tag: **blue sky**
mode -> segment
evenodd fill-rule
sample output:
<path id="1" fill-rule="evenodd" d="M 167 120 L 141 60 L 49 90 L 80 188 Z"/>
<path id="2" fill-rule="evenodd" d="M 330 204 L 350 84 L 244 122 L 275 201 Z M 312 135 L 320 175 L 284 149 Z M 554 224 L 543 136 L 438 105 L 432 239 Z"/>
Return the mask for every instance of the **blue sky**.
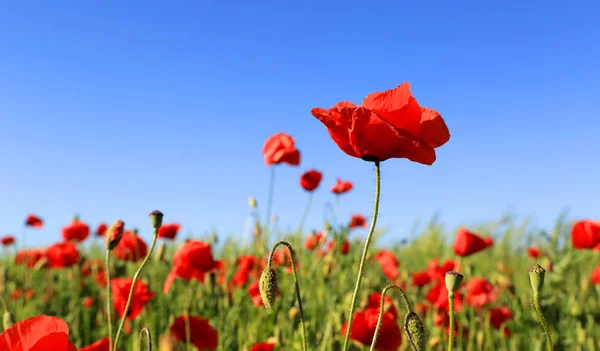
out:
<path id="1" fill-rule="evenodd" d="M 59 230 L 76 212 L 90 224 L 122 218 L 129 227 L 138 227 L 147 239 L 151 235 L 147 214 L 156 207 L 165 213 L 165 220 L 183 223 L 183 232 L 199 233 L 215 228 L 224 234 L 243 231 L 248 212 L 247 196 L 257 196 L 260 206 L 266 203 L 269 170 L 262 161 L 261 146 L 268 136 L 281 130 L 294 136 L 302 155 L 301 167 L 278 167 L 274 208 L 284 227 L 296 228 L 307 197 L 297 184 L 300 172 L 314 167 L 325 173 L 306 227 L 321 226 L 322 204 L 333 199 L 328 190 L 338 176 L 355 182 L 355 189 L 343 197 L 341 215 L 371 213 L 374 185 L 372 164 L 346 156 L 331 140 L 322 124 L 309 114 L 312 107 L 329 107 L 342 99 L 358 102 L 370 92 L 386 90 L 408 80 L 419 103 L 442 112 L 451 132 L 451 141 L 438 150 L 438 161 L 430 167 L 394 159 L 383 163 L 381 223 L 391 228 L 388 238 L 407 236 L 414 221 L 441 212 L 441 220 L 450 227 L 498 218 L 508 209 L 520 215 L 533 215 L 539 226 L 550 226 L 563 209 L 570 209 L 571 217 L 598 217 L 600 206 L 597 193 L 600 168 L 598 61 L 600 50 L 599 3 L 490 1 L 468 2 L 290 1 L 236 2 L 230 1 L 128 2 L 72 1 L 52 2 L 32 1 L 3 3 L 0 25 L 0 149 L 0 233 L 20 234 L 23 217 L 31 211 L 45 218 L 46 228 L 28 235 L 29 241 L 43 246 L 59 239 Z"/>

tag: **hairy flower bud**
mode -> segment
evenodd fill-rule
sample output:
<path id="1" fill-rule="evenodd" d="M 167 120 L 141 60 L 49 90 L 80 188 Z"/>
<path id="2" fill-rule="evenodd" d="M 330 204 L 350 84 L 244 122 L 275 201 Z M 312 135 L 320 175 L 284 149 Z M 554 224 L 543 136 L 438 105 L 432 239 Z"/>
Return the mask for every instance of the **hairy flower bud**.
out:
<path id="1" fill-rule="evenodd" d="M 120 220 L 117 220 L 108 228 L 105 234 L 105 242 L 106 248 L 110 251 L 114 249 L 118 244 L 123 236 L 124 228 L 124 222 Z"/>
<path id="2" fill-rule="evenodd" d="M 276 273 L 272 268 L 268 267 L 263 270 L 261 274 L 259 282 L 259 289 L 263 303 L 267 308 L 271 308 L 274 304 L 278 289 L 278 284 L 277 280 Z"/>
<path id="3" fill-rule="evenodd" d="M 427 344 L 427 333 L 424 325 L 422 321 L 419 316 L 415 313 L 411 311 L 405 317 L 404 326 L 405 324 L 405 330 L 408 336 L 410 343 L 414 350 L 419 351 L 425 351 Z"/>
<path id="4" fill-rule="evenodd" d="M 157 248 L 155 255 L 155 260 L 158 262 L 162 262 L 164 259 L 166 251 L 166 244 L 165 242 L 161 242 Z"/>

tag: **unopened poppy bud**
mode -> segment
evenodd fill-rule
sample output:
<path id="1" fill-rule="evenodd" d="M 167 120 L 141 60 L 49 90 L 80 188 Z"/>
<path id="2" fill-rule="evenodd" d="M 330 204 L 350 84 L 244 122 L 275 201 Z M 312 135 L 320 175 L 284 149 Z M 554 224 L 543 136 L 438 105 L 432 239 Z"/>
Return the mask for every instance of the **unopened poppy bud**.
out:
<path id="1" fill-rule="evenodd" d="M 14 323 L 14 317 L 9 311 L 5 311 L 3 315 L 3 324 L 4 330 L 5 330 L 11 327 Z"/>
<path id="2" fill-rule="evenodd" d="M 267 308 L 271 308 L 274 304 L 278 289 L 278 284 L 276 276 L 276 272 L 271 268 L 267 267 L 262 271 L 259 282 L 259 289 L 263 303 Z"/>
<path id="3" fill-rule="evenodd" d="M 157 210 L 153 210 L 149 215 L 151 224 L 153 228 L 157 230 L 162 226 L 163 216 L 164 216 L 163 213 Z"/>
<path id="4" fill-rule="evenodd" d="M 290 308 L 288 312 L 288 316 L 290 320 L 295 321 L 298 319 L 300 315 L 300 311 L 298 307 L 294 306 Z"/>
<path id="5" fill-rule="evenodd" d="M 273 336 L 268 338 L 267 338 L 266 342 L 270 344 L 278 345 L 280 344 L 278 338 Z"/>
<path id="6" fill-rule="evenodd" d="M 531 286 L 535 294 L 540 292 L 543 286 L 545 274 L 546 271 L 539 264 L 535 264 L 529 271 L 529 274 Z"/>
<path id="7" fill-rule="evenodd" d="M 120 220 L 117 220 L 108 228 L 105 234 L 105 242 L 106 248 L 110 251 L 114 249 L 118 244 L 121 240 L 123 235 L 124 229 L 124 222 Z"/>
<path id="8" fill-rule="evenodd" d="M 408 336 L 410 343 L 416 351 L 425 351 L 427 344 L 427 337 L 425 327 L 422 321 L 419 316 L 415 313 L 411 311 L 405 317 L 404 323 L 406 332 Z"/>
<path id="9" fill-rule="evenodd" d="M 256 209 L 257 207 L 257 200 L 253 197 L 252 196 L 248 198 L 248 204 L 249 204 L 251 208 Z"/>
<path id="10" fill-rule="evenodd" d="M 155 254 L 155 259 L 157 262 L 161 262 L 165 259 L 164 258 L 166 251 L 166 244 L 165 242 L 161 242 L 158 247 Z"/>
<path id="11" fill-rule="evenodd" d="M 453 293 L 459 290 L 460 287 L 464 277 L 462 274 L 454 271 L 450 271 L 446 273 L 445 278 L 445 285 L 449 292 Z"/>
<path id="12" fill-rule="evenodd" d="M 477 333 L 476 338 L 477 349 L 480 350 L 482 350 L 484 345 L 484 332 L 481 330 L 480 329 Z"/>

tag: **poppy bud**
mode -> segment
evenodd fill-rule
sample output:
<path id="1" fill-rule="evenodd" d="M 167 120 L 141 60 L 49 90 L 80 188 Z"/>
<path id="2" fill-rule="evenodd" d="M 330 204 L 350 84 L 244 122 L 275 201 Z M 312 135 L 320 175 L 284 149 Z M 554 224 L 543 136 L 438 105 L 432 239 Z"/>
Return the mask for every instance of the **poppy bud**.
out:
<path id="1" fill-rule="evenodd" d="M 545 274 L 546 271 L 539 264 L 535 264 L 529 271 L 529 274 L 531 286 L 535 294 L 540 292 L 543 286 Z"/>
<path id="2" fill-rule="evenodd" d="M 272 268 L 268 267 L 263 270 L 261 274 L 259 282 L 259 289 L 263 303 L 267 308 L 271 308 L 274 304 L 278 289 L 278 285 L 276 276 L 276 272 Z"/>
<path id="3" fill-rule="evenodd" d="M 152 227 L 157 230 L 162 226 L 163 214 L 163 213 L 157 210 L 154 210 L 149 214 Z"/>
<path id="4" fill-rule="evenodd" d="M 117 220 L 108 228 L 105 234 L 105 242 L 106 248 L 110 251 L 114 249 L 118 244 L 123 236 L 124 228 L 124 222 L 120 220 Z"/>
<path id="5" fill-rule="evenodd" d="M 9 311 L 5 311 L 3 315 L 3 324 L 4 330 L 5 330 L 11 327 L 14 323 L 14 317 Z"/>
<path id="6" fill-rule="evenodd" d="M 477 333 L 476 338 L 477 349 L 480 350 L 484 349 L 483 348 L 484 342 L 484 332 L 481 330 L 480 329 Z"/>
<path id="7" fill-rule="evenodd" d="M 288 312 L 288 316 L 291 321 L 295 321 L 299 318 L 300 314 L 299 308 L 295 306 L 294 306 L 290 308 Z"/>
<path id="8" fill-rule="evenodd" d="M 464 276 L 460 273 L 454 271 L 450 271 L 446 273 L 445 278 L 445 283 L 447 290 L 448 288 L 449 293 L 453 293 L 459 290 L 461 284 L 463 280 Z"/>
<path id="9" fill-rule="evenodd" d="M 417 314 L 411 311 L 405 317 L 405 329 L 409 339 L 409 341 L 415 350 L 420 351 L 424 351 L 426 348 L 427 338 L 426 331 L 424 325 L 422 321 Z"/>
<path id="10" fill-rule="evenodd" d="M 257 200 L 252 196 L 248 198 L 248 202 L 251 208 L 256 209 L 257 207 Z"/>
<path id="11" fill-rule="evenodd" d="M 158 263 L 159 262 L 163 261 L 166 251 L 166 244 L 165 242 L 161 242 L 157 248 L 155 255 L 155 259 Z"/>
<path id="12" fill-rule="evenodd" d="M 35 271 L 39 271 L 44 268 L 47 262 L 47 258 L 43 257 L 33 266 L 33 270 Z"/>

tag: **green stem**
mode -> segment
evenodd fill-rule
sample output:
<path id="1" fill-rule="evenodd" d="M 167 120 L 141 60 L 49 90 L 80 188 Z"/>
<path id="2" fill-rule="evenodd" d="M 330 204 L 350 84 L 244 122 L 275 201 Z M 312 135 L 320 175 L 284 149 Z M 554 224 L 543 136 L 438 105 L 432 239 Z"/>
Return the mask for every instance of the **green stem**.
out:
<path id="1" fill-rule="evenodd" d="M 273 247 L 270 253 L 267 263 L 267 268 L 271 269 L 271 264 L 273 256 L 278 246 L 282 245 L 286 247 L 290 253 L 293 272 L 294 281 L 300 316 L 302 326 L 302 330 L 303 350 L 307 351 L 307 337 L 305 321 L 299 282 L 297 270 L 295 262 L 296 257 L 295 252 L 292 247 L 288 242 L 282 241 L 278 241 Z"/>
<path id="2" fill-rule="evenodd" d="M 352 331 L 353 317 L 356 301 L 360 288 L 362 280 L 363 270 L 365 264 L 369 246 L 373 236 L 379 208 L 380 188 L 380 165 L 379 161 L 375 161 L 376 182 L 375 189 L 374 210 L 371 225 L 364 246 L 359 266 L 358 275 L 351 303 L 349 317 L 348 328 L 345 337 L 342 351 L 348 350 L 351 331 Z"/>
<path id="3" fill-rule="evenodd" d="M 125 322 L 133 295 L 136 281 L 143 268 L 149 259 L 154 249 L 157 240 L 158 234 L 158 228 L 155 228 L 152 242 L 149 250 L 147 254 L 139 267 L 135 273 L 133 277 L 132 283 L 127 301 L 124 312 L 119 324 L 116 335 L 114 344 L 113 351 L 117 351 L 118 342 Z"/>
<path id="4" fill-rule="evenodd" d="M 106 295 L 107 293 L 106 302 L 106 308 L 108 324 L 109 351 L 111 350 L 112 344 L 112 322 L 111 311 L 112 307 L 111 300 L 111 286 L 110 281 L 111 283 L 110 264 L 110 251 L 107 247 L 105 257 L 106 267 L 105 272 L 107 284 L 106 285 Z"/>
<path id="5" fill-rule="evenodd" d="M 539 320 L 544 332 L 546 339 L 547 350 L 552 351 L 553 349 L 553 345 L 546 320 L 545 319 L 542 312 L 541 307 L 539 296 L 539 292 L 534 291 L 533 297 L 534 303 L 534 307 L 538 316 Z"/>
<path id="6" fill-rule="evenodd" d="M 297 231 L 298 231 L 299 234 L 301 234 L 304 226 L 304 224 L 308 215 L 312 202 L 313 193 L 311 191 L 308 195 L 308 198 L 305 210 L 302 217 Z"/>
<path id="7" fill-rule="evenodd" d="M 275 166 L 271 166 L 269 189 L 269 190 L 266 209 L 266 216 L 264 230 L 263 230 L 266 236 L 267 235 L 269 231 L 270 222 L 271 218 L 271 214 L 273 198 L 274 191 L 275 177 Z"/>
<path id="8" fill-rule="evenodd" d="M 150 332 L 148 328 L 142 328 L 140 332 L 138 340 L 139 346 L 139 350 L 142 351 L 142 339 L 144 335 L 146 335 L 147 345 L 147 350 L 145 351 L 152 351 L 152 340 Z"/>
<path id="9" fill-rule="evenodd" d="M 404 291 L 397 285 L 392 284 L 385 287 L 382 291 L 381 296 L 380 311 L 375 330 L 372 342 L 370 347 L 370 351 L 374 351 L 376 344 L 378 335 L 382 322 L 384 312 L 385 302 L 385 297 L 388 290 L 393 289 L 397 291 L 401 296 L 404 304 L 407 311 L 407 314 L 413 312 L 412 308 L 408 299 Z M 417 350 L 417 348 L 414 344 L 411 337 L 409 341 L 414 350 Z"/>
<path id="10" fill-rule="evenodd" d="M 449 320 L 450 318 L 449 332 L 448 345 L 447 349 L 448 351 L 452 351 L 454 346 L 454 333 L 455 323 L 454 302 L 454 296 L 455 298 L 454 292 L 450 291 L 448 292 L 449 312 Z"/>

